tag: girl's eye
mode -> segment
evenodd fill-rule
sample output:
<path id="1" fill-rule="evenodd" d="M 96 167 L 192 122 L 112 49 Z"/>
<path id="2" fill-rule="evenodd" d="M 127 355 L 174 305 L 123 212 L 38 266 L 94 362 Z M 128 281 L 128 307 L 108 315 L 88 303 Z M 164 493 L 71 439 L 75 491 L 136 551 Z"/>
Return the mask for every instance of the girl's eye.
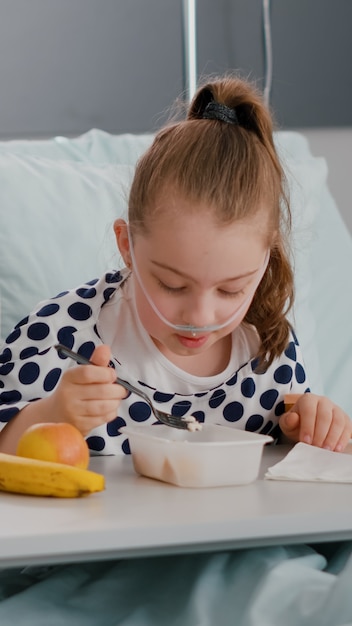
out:
<path id="1" fill-rule="evenodd" d="M 175 294 L 181 293 L 185 291 L 186 287 L 182 286 L 176 287 L 172 287 L 166 284 L 159 279 L 158 280 L 158 284 L 161 289 L 168 293 Z M 237 298 L 245 294 L 243 289 L 238 291 L 233 292 L 222 289 L 218 289 L 219 294 L 223 297 L 228 298 Z"/>
<path id="2" fill-rule="evenodd" d="M 162 282 L 163 281 L 158 280 L 158 284 L 160 288 L 169 293 L 179 293 L 183 291 L 184 289 L 184 287 L 173 287 L 169 286 Z"/>
<path id="3" fill-rule="evenodd" d="M 237 298 L 245 294 L 243 290 L 235 291 L 237 292 L 232 292 L 221 289 L 219 289 L 219 294 L 220 292 L 222 296 L 230 298 Z"/>

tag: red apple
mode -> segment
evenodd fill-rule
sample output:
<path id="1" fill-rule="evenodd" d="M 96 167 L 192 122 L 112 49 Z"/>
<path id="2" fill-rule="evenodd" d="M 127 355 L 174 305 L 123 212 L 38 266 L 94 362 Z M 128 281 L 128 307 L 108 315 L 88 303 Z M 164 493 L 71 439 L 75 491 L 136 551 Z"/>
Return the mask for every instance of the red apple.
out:
<path id="1" fill-rule="evenodd" d="M 87 469 L 89 462 L 89 451 L 88 446 L 83 436 L 77 428 L 68 423 L 39 423 L 29 427 L 22 435 L 18 443 L 16 453 L 18 456 L 53 462 L 70 465 L 83 469 Z"/>

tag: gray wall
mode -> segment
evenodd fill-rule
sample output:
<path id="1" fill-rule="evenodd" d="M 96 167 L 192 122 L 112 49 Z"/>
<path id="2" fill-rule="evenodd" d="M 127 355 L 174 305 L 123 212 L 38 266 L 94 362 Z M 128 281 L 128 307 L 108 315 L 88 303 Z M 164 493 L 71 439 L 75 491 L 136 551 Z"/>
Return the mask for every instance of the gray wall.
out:
<path id="1" fill-rule="evenodd" d="M 167 117 L 170 105 L 183 90 L 183 74 L 181 0 L 0 0 L 0 137 L 36 137 L 57 134 L 78 134 L 96 126 L 112 133 L 154 131 Z M 274 71 L 271 103 L 278 121 L 282 127 L 352 126 L 352 36 L 352 0 L 271 0 L 271 7 Z M 219 73 L 232 68 L 262 83 L 264 72 L 262 14 L 262 0 L 197 0 L 198 68 L 200 75 Z"/>

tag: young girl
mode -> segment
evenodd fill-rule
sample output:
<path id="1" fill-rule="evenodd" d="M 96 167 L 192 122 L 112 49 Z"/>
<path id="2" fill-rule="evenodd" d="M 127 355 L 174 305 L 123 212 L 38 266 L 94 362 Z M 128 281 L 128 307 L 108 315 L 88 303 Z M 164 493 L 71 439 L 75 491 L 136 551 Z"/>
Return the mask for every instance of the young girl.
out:
<path id="1" fill-rule="evenodd" d="M 287 236 L 291 222 L 283 172 L 273 142 L 272 121 L 256 89 L 239 79 L 225 78 L 200 87 L 190 107 L 187 120 L 169 126 L 159 132 L 152 146 L 138 162 L 130 194 L 128 224 L 118 219 L 114 226 L 117 243 L 126 267 L 41 303 L 29 317 L 21 321 L 6 340 L 1 356 L 0 450 L 13 453 L 22 432 L 34 422 L 66 421 L 75 425 L 87 438 L 90 449 L 105 454 L 129 453 L 128 441 L 119 429 L 128 422 L 156 422 L 148 405 L 113 382 L 117 374 L 147 392 L 157 408 L 178 416 L 194 416 L 199 422 L 230 424 L 237 428 L 277 435 L 281 432 L 293 441 L 302 441 L 336 451 L 344 450 L 352 432 L 349 417 L 328 399 L 310 393 L 297 338 L 286 317 L 293 301 L 293 280 Z M 92 365 L 78 366 L 55 350 L 58 341 L 92 360 Z M 289 413 L 284 413 L 284 397 L 288 392 L 301 395 Z"/>
<path id="2" fill-rule="evenodd" d="M 273 145 L 271 120 L 255 89 L 240 80 L 224 79 L 209 84 L 198 91 L 185 121 L 163 129 L 137 166 L 129 203 L 129 225 L 119 219 L 115 224 L 116 240 L 126 267 L 44 302 L 9 335 L 2 350 L 0 419 L 3 427 L 0 439 L 1 451 L 14 452 L 20 434 L 32 423 L 47 421 L 70 421 L 87 436 L 90 449 L 107 454 L 129 451 L 128 442 L 118 429 L 128 421 L 155 423 L 148 406 L 113 382 L 117 373 L 148 393 L 155 406 L 179 416 L 194 415 L 199 421 L 218 422 L 265 433 L 283 433 L 295 441 L 301 440 L 333 450 L 343 450 L 352 433 L 349 418 L 328 399 L 310 393 L 297 340 L 286 318 L 293 299 L 293 279 L 286 236 L 291 216 L 285 198 L 283 173 Z M 347 624 L 352 616 L 350 585 L 352 563 L 349 543 L 328 562 L 310 546 L 282 546 L 214 553 L 63 565 L 44 570 L 40 568 L 0 572 L 0 619 L 1 625 L 33 623 L 137 626 L 214 624 L 252 626 L 291 624 Z M 95 365 L 77 365 L 55 351 L 58 341 L 92 360 Z M 303 394 L 289 413 L 284 414 L 284 395 L 289 392 Z"/>

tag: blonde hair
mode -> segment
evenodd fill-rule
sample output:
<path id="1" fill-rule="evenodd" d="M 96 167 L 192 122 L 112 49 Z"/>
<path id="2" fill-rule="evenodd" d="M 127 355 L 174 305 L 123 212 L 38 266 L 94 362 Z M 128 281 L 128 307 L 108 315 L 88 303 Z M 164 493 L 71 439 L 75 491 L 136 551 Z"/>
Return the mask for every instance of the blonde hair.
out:
<path id="1" fill-rule="evenodd" d="M 261 206 L 268 207 L 269 219 L 268 245 L 270 249 L 270 260 L 264 276 L 257 290 L 244 321 L 255 326 L 260 338 L 259 367 L 265 368 L 287 348 L 290 325 L 286 316 L 293 302 L 293 274 L 289 259 L 288 236 L 291 220 L 284 173 L 274 145 L 272 118 L 255 86 L 241 79 L 228 76 L 207 83 L 198 90 L 189 108 L 187 119 L 167 126 L 157 134 L 152 145 L 138 162 L 129 197 L 129 220 L 132 230 L 147 233 L 153 219 L 160 217 L 161 208 L 157 201 L 161 194 L 175 191 L 198 205 L 201 201 L 213 209 L 215 218 L 223 225 L 255 216 Z M 210 119 L 204 114 L 210 102 L 234 113 L 228 122 L 216 116 Z"/>

